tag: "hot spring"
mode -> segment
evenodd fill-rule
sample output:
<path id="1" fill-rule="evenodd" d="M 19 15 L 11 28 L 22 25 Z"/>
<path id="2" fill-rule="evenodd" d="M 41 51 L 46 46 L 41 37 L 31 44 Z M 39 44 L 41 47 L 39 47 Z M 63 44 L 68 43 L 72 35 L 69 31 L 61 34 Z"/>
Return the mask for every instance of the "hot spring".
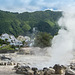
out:
<path id="1" fill-rule="evenodd" d="M 31 48 L 32 50 L 32 54 L 30 55 L 18 55 L 16 54 L 12 57 L 13 61 L 21 63 L 24 63 L 24 65 L 34 66 L 35 67 L 40 68 L 53 66 L 55 64 L 59 64 L 66 65 L 70 63 L 70 60 L 74 59 L 73 58 L 73 52 L 75 48 L 75 10 L 74 12 L 75 8 L 69 8 L 69 10 L 64 9 L 62 13 L 62 17 L 58 20 L 58 24 L 60 27 L 58 34 L 59 35 L 54 36 L 53 40 L 52 41 L 52 46 L 47 48 L 43 48 L 43 49 L 36 47 L 38 48 Z"/>

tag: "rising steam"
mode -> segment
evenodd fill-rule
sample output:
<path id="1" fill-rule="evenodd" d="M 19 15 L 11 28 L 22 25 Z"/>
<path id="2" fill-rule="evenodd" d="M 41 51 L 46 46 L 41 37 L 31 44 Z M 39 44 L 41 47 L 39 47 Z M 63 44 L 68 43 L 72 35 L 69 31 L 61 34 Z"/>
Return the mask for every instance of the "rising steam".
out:
<path id="1" fill-rule="evenodd" d="M 32 55 L 30 55 L 24 56 L 26 55 L 18 56 L 18 55 L 15 57 L 13 59 L 18 62 L 23 62 L 21 63 L 25 62 L 25 64 L 30 66 L 32 67 L 34 66 L 40 69 L 40 68 L 52 66 L 56 64 L 60 64 L 65 65 L 71 62 L 69 62 L 73 57 L 72 51 L 75 49 L 75 11 L 74 11 L 75 9 L 71 8 L 68 9 L 70 10 L 64 10 L 62 14 L 63 14 L 61 18 L 60 18 L 58 22 L 59 26 L 61 26 L 61 28 L 58 33 L 58 35 L 54 36 L 53 40 L 52 41 L 52 47 L 43 49 L 43 50 L 39 48 L 31 48 L 32 50 Z"/>
<path id="2" fill-rule="evenodd" d="M 72 52 L 75 48 L 75 9 L 73 8 L 69 8 L 69 10 L 64 10 L 62 14 L 64 15 L 59 19 L 58 23 L 60 27 L 61 25 L 61 28 L 58 33 L 58 35 L 53 38 L 52 45 L 52 50 L 51 57 L 52 55 L 51 61 L 53 65 L 54 62 L 54 64 L 58 63 L 59 64 L 65 64 L 69 63 L 69 60 L 71 60 L 73 56 L 71 55 L 73 55 Z"/>

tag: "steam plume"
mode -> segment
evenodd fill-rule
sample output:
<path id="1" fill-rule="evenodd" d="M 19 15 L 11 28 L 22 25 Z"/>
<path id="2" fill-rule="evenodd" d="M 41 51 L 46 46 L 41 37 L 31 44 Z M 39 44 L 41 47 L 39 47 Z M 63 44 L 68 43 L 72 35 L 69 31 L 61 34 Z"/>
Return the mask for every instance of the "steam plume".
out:
<path id="1" fill-rule="evenodd" d="M 72 9 L 70 6 L 69 10 L 64 9 L 63 14 L 62 12 L 63 16 L 59 19 L 58 23 L 60 27 L 61 25 L 61 28 L 58 33 L 58 35 L 53 38 L 52 45 L 52 50 L 51 57 L 52 55 L 51 62 L 55 64 L 55 63 L 62 64 L 67 64 L 68 63 L 71 58 L 72 60 L 73 55 L 72 57 L 72 52 L 75 48 L 75 8 L 72 7 Z"/>
<path id="2" fill-rule="evenodd" d="M 74 12 L 75 9 L 74 8 L 70 8 L 69 6 L 69 10 L 64 9 L 62 14 L 64 15 L 59 19 L 58 23 L 60 27 L 61 25 L 61 28 L 58 33 L 58 35 L 54 36 L 53 40 L 52 41 L 52 47 L 42 50 L 39 48 L 32 49 L 33 55 L 31 56 L 32 55 L 24 56 L 16 56 L 16 59 L 14 58 L 16 61 L 21 62 L 25 62 L 25 64 L 31 66 L 35 66 L 40 69 L 40 68 L 52 66 L 56 64 L 60 64 L 65 65 L 71 62 L 69 62 L 73 57 L 72 51 L 75 49 L 75 10 Z"/>

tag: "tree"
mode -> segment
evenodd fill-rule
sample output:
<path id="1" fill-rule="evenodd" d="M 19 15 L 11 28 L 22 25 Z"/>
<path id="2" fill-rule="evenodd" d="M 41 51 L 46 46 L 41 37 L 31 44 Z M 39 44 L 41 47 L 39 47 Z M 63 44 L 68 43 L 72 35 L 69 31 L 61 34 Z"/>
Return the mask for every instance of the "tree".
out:
<path id="1" fill-rule="evenodd" d="M 47 22 L 41 21 L 40 22 L 36 24 L 36 26 L 40 32 L 45 32 L 50 33 L 52 30 L 52 28 Z"/>
<path id="2" fill-rule="evenodd" d="M 34 41 L 34 46 L 37 47 L 35 46 L 40 47 L 42 48 L 51 46 L 51 41 L 53 37 L 48 33 L 44 32 L 39 32 Z"/>
<path id="3" fill-rule="evenodd" d="M 0 40 L 0 44 L 2 45 L 4 41 L 1 39 Z"/>

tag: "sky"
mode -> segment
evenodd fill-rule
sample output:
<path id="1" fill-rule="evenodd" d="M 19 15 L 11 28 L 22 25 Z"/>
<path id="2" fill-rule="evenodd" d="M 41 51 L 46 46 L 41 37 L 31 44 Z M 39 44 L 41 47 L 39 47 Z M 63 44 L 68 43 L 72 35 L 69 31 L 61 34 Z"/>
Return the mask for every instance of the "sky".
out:
<path id="1" fill-rule="evenodd" d="M 8 11 L 15 12 L 28 12 L 39 11 L 48 9 L 61 10 L 62 10 L 63 6 L 65 9 L 66 6 L 70 6 L 75 5 L 75 0 L 0 0 L 0 10 Z"/>

